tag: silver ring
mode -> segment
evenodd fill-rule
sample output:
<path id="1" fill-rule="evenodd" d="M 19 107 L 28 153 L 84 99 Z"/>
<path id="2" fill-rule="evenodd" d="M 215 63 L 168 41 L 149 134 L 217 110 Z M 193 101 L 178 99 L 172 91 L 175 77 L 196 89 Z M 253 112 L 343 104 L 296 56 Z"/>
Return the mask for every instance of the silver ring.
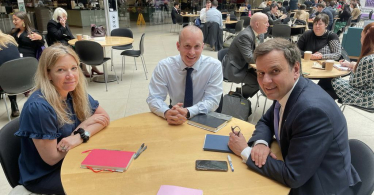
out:
<path id="1" fill-rule="evenodd" d="M 61 146 L 61 150 L 65 150 L 65 146 Z"/>

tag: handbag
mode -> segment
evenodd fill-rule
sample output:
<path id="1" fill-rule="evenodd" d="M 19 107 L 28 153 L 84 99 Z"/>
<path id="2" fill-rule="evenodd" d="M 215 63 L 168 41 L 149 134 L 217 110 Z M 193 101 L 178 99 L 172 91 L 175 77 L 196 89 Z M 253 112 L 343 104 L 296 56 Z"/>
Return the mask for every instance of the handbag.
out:
<path id="1" fill-rule="evenodd" d="M 105 37 L 106 35 L 106 31 L 104 27 L 100 25 L 101 26 L 96 26 L 95 24 L 91 24 L 91 36 L 94 37 Z"/>
<path id="2" fill-rule="evenodd" d="M 223 98 L 222 108 L 222 112 L 221 113 L 232 116 L 239 119 L 246 121 L 248 121 L 248 117 L 252 114 L 251 107 L 251 102 L 247 99 L 243 97 L 240 93 L 234 92 L 230 92 L 230 93 L 225 95 Z"/>

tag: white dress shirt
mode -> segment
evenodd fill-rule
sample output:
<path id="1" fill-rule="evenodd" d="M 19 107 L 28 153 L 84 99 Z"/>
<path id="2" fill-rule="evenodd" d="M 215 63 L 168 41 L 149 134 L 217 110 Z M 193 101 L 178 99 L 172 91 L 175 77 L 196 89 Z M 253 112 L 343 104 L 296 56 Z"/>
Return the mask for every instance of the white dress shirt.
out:
<path id="1" fill-rule="evenodd" d="M 222 30 L 223 27 L 222 14 L 218 9 L 217 11 L 216 7 L 213 7 L 209 9 L 206 13 L 206 22 L 217 22 Z"/>
<path id="2" fill-rule="evenodd" d="M 297 79 L 292 88 L 280 101 L 279 99 L 279 103 L 281 106 L 279 112 L 279 122 L 278 135 L 280 136 L 282 120 L 285 107 L 290 95 L 291 94 L 299 79 Z M 243 160 L 243 163 L 246 163 L 249 157 L 250 157 L 251 151 L 252 148 L 248 146 L 241 152 L 241 156 Z M 263 145 L 269 146 L 269 144 L 264 140 L 258 140 L 252 145 L 254 146 L 258 144 L 265 144 Z"/>
<path id="3" fill-rule="evenodd" d="M 207 18 L 206 13 L 207 13 L 206 8 L 203 8 L 200 12 L 200 17 L 201 23 L 205 23 L 206 21 L 206 16 Z"/>
<path id="4" fill-rule="evenodd" d="M 165 101 L 168 93 L 173 105 L 184 102 L 186 75 L 187 71 L 184 69 L 187 67 L 182 60 L 180 55 L 177 56 L 169 57 L 160 61 L 154 71 L 149 86 L 149 95 L 146 101 L 151 111 L 160 117 L 164 117 L 165 111 L 169 109 L 169 99 L 166 104 Z M 223 78 L 221 63 L 216 59 L 207 56 L 201 55 L 200 59 L 191 67 L 194 69 L 191 75 L 193 83 L 193 106 L 187 108 L 190 114 L 190 118 L 200 113 L 207 113 L 217 109 L 223 92 L 222 82 Z"/>

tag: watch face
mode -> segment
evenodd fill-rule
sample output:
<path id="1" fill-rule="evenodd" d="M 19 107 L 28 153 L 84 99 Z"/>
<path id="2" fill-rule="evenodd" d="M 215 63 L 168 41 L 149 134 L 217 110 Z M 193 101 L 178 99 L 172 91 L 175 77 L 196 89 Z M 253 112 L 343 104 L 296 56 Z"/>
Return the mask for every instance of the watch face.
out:
<path id="1" fill-rule="evenodd" d="M 84 134 L 88 137 L 90 137 L 90 132 L 86 131 L 85 132 Z"/>

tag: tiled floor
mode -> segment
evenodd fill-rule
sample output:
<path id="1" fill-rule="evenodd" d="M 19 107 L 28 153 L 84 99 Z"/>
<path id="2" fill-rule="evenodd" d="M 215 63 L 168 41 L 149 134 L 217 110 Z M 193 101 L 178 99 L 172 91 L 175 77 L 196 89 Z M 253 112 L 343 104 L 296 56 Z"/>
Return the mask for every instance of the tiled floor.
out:
<path id="1" fill-rule="evenodd" d="M 145 101 L 148 95 L 148 88 L 149 80 L 146 80 L 144 74 L 141 64 L 141 60 L 137 59 L 138 70 L 135 71 L 134 60 L 130 58 L 126 58 L 126 74 L 123 75 L 123 81 L 108 83 L 108 92 L 105 91 L 105 84 L 90 82 L 88 86 L 89 93 L 100 102 L 100 105 L 109 113 L 111 120 L 115 120 L 119 118 L 150 111 Z M 178 39 L 178 33 L 169 33 L 170 24 L 165 25 L 139 26 L 132 24 L 131 29 L 134 34 L 134 49 L 138 49 L 139 45 L 139 41 L 142 33 L 146 33 L 145 38 L 145 60 L 149 72 L 148 77 L 150 78 L 155 67 L 160 60 L 168 56 L 177 55 L 176 43 Z M 356 109 L 351 107 L 347 107 L 344 112 L 347 120 L 349 131 L 349 139 L 360 139 L 374 149 L 374 115 Z M 7 194 L 11 189 L 2 171 L 0 169 L 0 194 Z M 0 107 L 0 128 L 5 125 L 8 121 L 3 100 L 1 100 Z M 258 121 L 262 113 L 262 108 L 264 104 L 264 98 L 260 98 L 260 107 L 249 119 L 250 122 L 254 116 L 254 124 Z M 119 76 L 121 69 L 121 57 L 119 51 L 114 51 L 114 57 L 115 67 Z M 82 29 L 72 28 L 73 34 L 81 33 L 85 34 L 89 34 L 89 28 Z M 217 52 L 213 52 L 209 48 L 205 48 L 203 54 L 217 58 Z M 19 95 L 17 100 L 21 110 L 26 99 L 23 95 Z M 224 93 L 227 93 L 230 89 L 231 84 L 224 83 Z M 255 97 L 251 99 L 253 111 L 256 100 Z M 110 56 L 110 48 L 106 48 L 107 56 Z M 267 101 L 267 108 L 271 105 L 271 101 Z"/>

